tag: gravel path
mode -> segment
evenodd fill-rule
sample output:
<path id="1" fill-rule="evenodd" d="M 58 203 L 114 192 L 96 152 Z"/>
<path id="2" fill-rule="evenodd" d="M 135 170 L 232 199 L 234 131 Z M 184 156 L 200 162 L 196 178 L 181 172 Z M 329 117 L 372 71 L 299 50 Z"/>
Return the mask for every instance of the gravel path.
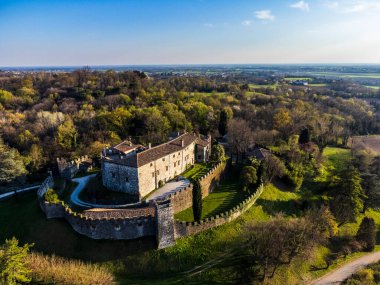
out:
<path id="1" fill-rule="evenodd" d="M 369 265 L 375 263 L 380 260 L 380 251 L 368 254 L 346 264 L 323 276 L 311 283 L 311 285 L 326 285 L 339 284 L 353 275 L 356 272 L 364 267 Z"/>

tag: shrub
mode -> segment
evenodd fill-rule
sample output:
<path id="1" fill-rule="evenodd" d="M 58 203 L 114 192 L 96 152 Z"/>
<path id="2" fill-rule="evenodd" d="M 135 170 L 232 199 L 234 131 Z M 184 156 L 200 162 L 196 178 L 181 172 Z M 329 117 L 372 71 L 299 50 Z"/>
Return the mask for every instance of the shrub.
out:
<path id="1" fill-rule="evenodd" d="M 365 251 L 373 251 L 376 244 L 376 227 L 374 219 L 366 217 L 364 217 L 359 227 L 356 237 L 357 241 L 361 243 Z"/>
<path id="2" fill-rule="evenodd" d="M 57 204 L 61 202 L 61 201 L 58 196 L 58 195 L 54 190 L 50 188 L 50 190 L 49 188 L 45 194 L 45 201 L 49 203 L 52 203 Z"/>

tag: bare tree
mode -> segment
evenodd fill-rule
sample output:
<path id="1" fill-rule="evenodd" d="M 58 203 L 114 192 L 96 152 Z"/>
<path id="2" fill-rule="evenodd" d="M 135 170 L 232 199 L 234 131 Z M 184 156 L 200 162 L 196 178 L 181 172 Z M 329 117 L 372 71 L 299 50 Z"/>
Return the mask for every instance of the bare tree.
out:
<path id="1" fill-rule="evenodd" d="M 253 133 L 250 127 L 248 122 L 243 119 L 232 119 L 228 125 L 228 142 L 232 148 L 234 153 L 237 155 L 237 162 L 240 155 L 244 154 L 253 143 Z"/>

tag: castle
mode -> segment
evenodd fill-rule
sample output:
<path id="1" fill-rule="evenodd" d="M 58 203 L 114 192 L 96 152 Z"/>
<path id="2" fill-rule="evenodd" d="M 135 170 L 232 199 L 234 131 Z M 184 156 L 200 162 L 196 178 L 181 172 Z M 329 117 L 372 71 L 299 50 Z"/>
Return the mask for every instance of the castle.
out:
<path id="1" fill-rule="evenodd" d="M 102 175 L 103 185 L 111 190 L 140 196 L 139 198 L 143 197 L 183 172 L 190 166 L 197 162 L 204 162 L 208 161 L 211 151 L 211 136 L 203 137 L 190 133 L 176 134 L 178 135 L 167 142 L 154 147 L 149 146 L 135 145 L 129 141 L 125 141 L 115 146 L 103 150 L 102 155 Z"/>

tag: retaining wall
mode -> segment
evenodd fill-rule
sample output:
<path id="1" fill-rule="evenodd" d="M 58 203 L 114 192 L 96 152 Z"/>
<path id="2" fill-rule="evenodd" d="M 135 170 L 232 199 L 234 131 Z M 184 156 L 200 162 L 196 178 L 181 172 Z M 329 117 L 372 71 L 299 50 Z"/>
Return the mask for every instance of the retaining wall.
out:
<path id="1" fill-rule="evenodd" d="M 186 222 L 175 220 L 174 224 L 175 232 L 175 238 L 178 238 L 191 235 L 196 234 L 205 230 L 219 226 L 232 221 L 236 219 L 253 205 L 260 196 L 264 190 L 264 186 L 260 185 L 256 192 L 241 203 L 237 206 L 230 210 L 223 213 L 210 218 L 206 218 L 199 222 Z"/>

